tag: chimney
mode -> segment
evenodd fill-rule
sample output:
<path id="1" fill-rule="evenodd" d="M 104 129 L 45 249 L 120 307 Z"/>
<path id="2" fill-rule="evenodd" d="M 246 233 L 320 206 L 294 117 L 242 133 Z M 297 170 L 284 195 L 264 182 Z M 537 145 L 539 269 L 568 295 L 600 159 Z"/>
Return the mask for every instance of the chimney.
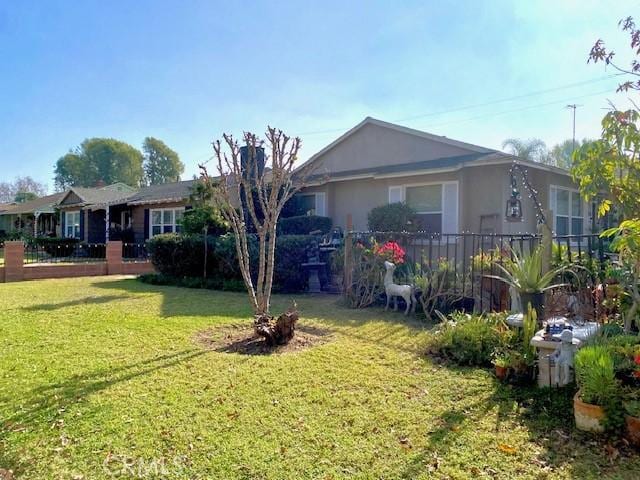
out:
<path id="1" fill-rule="evenodd" d="M 243 174 L 245 178 L 250 175 L 255 175 L 254 165 L 253 162 L 249 162 L 250 150 L 251 150 L 249 146 L 240 146 L 241 162 L 241 166 Z M 257 171 L 259 177 L 263 174 L 265 164 L 264 147 L 255 147 L 255 153 L 256 157 L 255 162 L 257 165 Z"/>
<path id="2" fill-rule="evenodd" d="M 100 179 L 95 183 L 95 187 L 98 188 L 102 188 L 106 186 L 106 182 L 105 184 L 104 180 Z"/>

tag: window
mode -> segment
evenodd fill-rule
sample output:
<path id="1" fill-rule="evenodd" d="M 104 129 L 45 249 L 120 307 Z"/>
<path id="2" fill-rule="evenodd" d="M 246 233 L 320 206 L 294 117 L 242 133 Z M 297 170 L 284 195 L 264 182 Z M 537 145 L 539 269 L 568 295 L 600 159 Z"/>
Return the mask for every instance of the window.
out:
<path id="1" fill-rule="evenodd" d="M 178 233 L 182 230 L 180 224 L 184 211 L 183 207 L 179 209 L 155 209 L 150 211 L 150 229 L 151 237 L 162 233 Z"/>
<path id="2" fill-rule="evenodd" d="M 554 215 L 554 229 L 556 234 L 561 236 L 566 235 L 580 235 L 584 233 L 584 204 L 578 191 L 559 187 L 551 186 L 551 205 Z"/>
<path id="3" fill-rule="evenodd" d="M 65 237 L 70 238 L 81 238 L 80 225 L 80 219 L 81 211 L 69 211 L 65 213 Z"/>
<path id="4" fill-rule="evenodd" d="M 447 234 L 458 233 L 458 182 L 453 181 L 439 184 L 392 186 L 389 187 L 389 203 L 405 202 L 417 212 L 418 229 L 433 233 L 443 233 Z"/>
<path id="5" fill-rule="evenodd" d="M 405 193 L 406 199 L 406 203 L 417 212 L 417 226 L 419 230 L 436 233 L 442 233 L 442 218 L 443 214 L 442 203 L 442 185 L 427 185 L 423 186 L 406 187 Z"/>
<path id="6" fill-rule="evenodd" d="M 316 192 L 314 193 L 297 194 L 295 197 L 296 201 L 295 208 L 298 215 L 311 215 L 326 216 L 325 198 L 325 192 Z"/>

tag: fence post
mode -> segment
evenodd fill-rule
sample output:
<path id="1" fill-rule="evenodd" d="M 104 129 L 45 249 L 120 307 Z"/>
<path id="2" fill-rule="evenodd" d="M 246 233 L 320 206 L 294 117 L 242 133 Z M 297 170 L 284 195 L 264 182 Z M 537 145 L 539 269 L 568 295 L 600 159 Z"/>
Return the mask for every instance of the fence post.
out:
<path id="1" fill-rule="evenodd" d="M 124 270 L 122 254 L 123 242 L 121 241 L 108 241 L 106 244 L 106 251 L 107 273 L 109 275 L 118 274 L 122 274 Z"/>
<path id="2" fill-rule="evenodd" d="M 541 236 L 542 260 L 542 274 L 547 273 L 551 268 L 552 244 L 552 233 L 551 229 L 546 222 L 538 225 L 538 231 Z M 550 210 L 545 210 L 544 215 L 547 221 L 552 218 L 552 214 Z"/>
<path id="3" fill-rule="evenodd" d="M 343 294 L 346 300 L 349 296 L 350 295 L 353 283 L 353 233 L 349 230 L 345 238 L 344 255 Z"/>
<path id="4" fill-rule="evenodd" d="M 21 241 L 5 241 L 5 282 L 24 281 L 24 243 Z"/>

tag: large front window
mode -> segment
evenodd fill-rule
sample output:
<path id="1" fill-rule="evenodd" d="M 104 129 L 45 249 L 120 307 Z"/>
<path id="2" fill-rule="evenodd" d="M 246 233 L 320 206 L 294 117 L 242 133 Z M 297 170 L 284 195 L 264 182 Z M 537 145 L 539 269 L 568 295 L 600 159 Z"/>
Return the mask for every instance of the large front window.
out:
<path id="1" fill-rule="evenodd" d="M 416 211 L 416 219 L 418 223 L 417 227 L 420 230 L 433 233 L 442 233 L 443 204 L 442 185 L 425 185 L 423 186 L 407 186 L 405 191 L 406 203 Z"/>
<path id="2" fill-rule="evenodd" d="M 70 238 L 80 238 L 80 219 L 81 211 L 70 211 L 65 213 L 65 237 Z"/>
<path id="3" fill-rule="evenodd" d="M 551 192 L 551 201 L 554 214 L 555 233 L 560 236 L 569 235 L 582 235 L 584 232 L 584 207 L 583 202 L 578 191 L 557 187 L 552 187 Z"/>
<path id="4" fill-rule="evenodd" d="M 324 216 L 326 215 L 325 194 L 324 192 L 315 192 L 313 193 L 302 193 L 295 195 L 294 199 L 295 211 L 295 215 L 313 215 Z"/>
<path id="5" fill-rule="evenodd" d="M 181 226 L 180 224 L 184 211 L 183 207 L 179 209 L 155 209 L 150 211 L 150 226 L 151 236 L 153 236 L 164 233 L 177 233 L 181 231 Z"/>

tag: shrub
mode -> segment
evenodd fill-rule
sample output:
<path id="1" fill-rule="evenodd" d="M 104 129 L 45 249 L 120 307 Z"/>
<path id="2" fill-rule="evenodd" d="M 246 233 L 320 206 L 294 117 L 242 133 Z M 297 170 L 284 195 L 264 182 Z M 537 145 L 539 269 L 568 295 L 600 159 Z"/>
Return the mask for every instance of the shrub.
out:
<path id="1" fill-rule="evenodd" d="M 332 227 L 332 221 L 330 217 L 311 215 L 305 215 L 301 216 L 296 216 L 285 218 L 280 218 L 278 222 L 278 232 L 282 235 L 307 235 L 313 232 L 318 232 L 323 235 L 329 233 Z"/>
<path id="2" fill-rule="evenodd" d="M 221 235 L 229 232 L 229 226 L 222 216 L 219 210 L 209 205 L 198 207 L 185 211 L 181 221 L 182 229 L 185 234 L 202 234 L 206 226 L 208 235 Z"/>
<path id="3" fill-rule="evenodd" d="M 376 207 L 369 212 L 368 217 L 368 226 L 370 231 L 389 232 L 415 231 L 416 227 L 416 213 L 411 207 L 404 203 L 399 202 Z"/>
<path id="4" fill-rule="evenodd" d="M 452 319 L 441 324 L 437 331 L 430 336 L 428 347 L 428 353 L 441 357 L 460 365 L 481 366 L 490 366 L 495 351 L 505 351 L 510 349 L 517 343 L 517 333 L 513 330 L 508 328 L 504 322 L 504 316 L 499 314 L 485 315 L 455 314 Z"/>
<path id="5" fill-rule="evenodd" d="M 52 256 L 61 257 L 68 256 L 72 254 L 77 244 L 81 242 L 76 238 L 43 237 L 29 239 L 28 242 L 43 248 L 45 252 Z"/>
<path id="6" fill-rule="evenodd" d="M 238 265 L 235 244 L 235 237 L 231 234 L 215 237 L 207 237 L 208 252 L 207 259 L 207 285 L 202 283 L 204 275 L 204 237 L 200 235 L 162 234 L 154 237 L 147 243 L 153 264 L 162 275 L 179 279 L 191 278 L 196 280 L 181 280 L 183 286 L 194 286 L 198 288 L 213 288 L 236 291 L 244 289 L 241 272 Z M 300 266 L 307 260 L 306 249 L 316 237 L 304 235 L 282 235 L 277 237 L 274 273 L 274 287 L 277 292 L 299 292 L 307 289 L 307 272 Z M 254 237 L 250 237 L 250 255 L 254 256 L 258 254 L 257 243 Z M 252 272 L 254 276 L 258 273 Z"/>

